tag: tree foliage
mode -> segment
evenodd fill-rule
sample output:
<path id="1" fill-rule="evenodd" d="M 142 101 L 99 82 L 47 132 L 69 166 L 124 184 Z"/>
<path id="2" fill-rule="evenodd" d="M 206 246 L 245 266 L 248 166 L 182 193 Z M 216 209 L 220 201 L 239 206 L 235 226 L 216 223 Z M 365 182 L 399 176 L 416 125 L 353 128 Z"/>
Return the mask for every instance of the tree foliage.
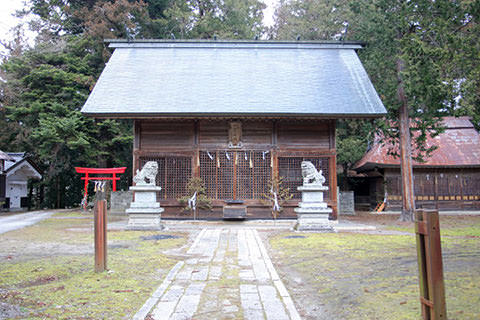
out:
<path id="1" fill-rule="evenodd" d="M 4 150 L 17 151 L 25 151 L 34 157 L 44 170 L 44 184 L 48 187 L 44 205 L 57 207 L 70 206 L 81 201 L 80 178 L 74 174 L 74 166 L 127 165 L 130 160 L 131 141 L 130 124 L 108 120 L 102 121 L 95 121 L 80 114 L 81 109 L 103 66 L 102 52 L 104 47 L 96 45 L 93 40 L 76 36 L 64 36 L 47 45 L 39 45 L 34 49 L 25 51 L 23 54 L 10 58 L 2 64 L 3 76 L 6 81 L 2 84 L 3 121 L 16 133 L 2 136 Z"/>
<path id="2" fill-rule="evenodd" d="M 38 32 L 35 48 L 28 48 L 20 35 L 8 46 L 11 55 L 3 61 L 1 67 L 1 77 L 5 80 L 1 85 L 0 132 L 2 136 L 1 149 L 12 151 L 26 151 L 37 160 L 45 171 L 43 184 L 47 187 L 47 193 L 42 206 L 61 207 L 79 203 L 82 195 L 79 177 L 73 173 L 75 166 L 109 167 L 114 166 L 131 166 L 131 123 L 123 121 L 99 120 L 82 117 L 80 111 L 111 53 L 102 41 L 107 38 L 169 38 L 173 36 L 180 38 L 211 38 L 215 35 L 221 38 L 250 38 L 263 32 L 261 23 L 263 3 L 257 0 L 235 1 L 197 0 L 193 1 L 167 0 L 61 0 L 30 0 L 21 15 L 29 14 L 36 17 L 29 27 Z"/>
<path id="3" fill-rule="evenodd" d="M 210 39 L 216 36 L 221 39 L 251 39 L 256 36 L 260 36 L 263 31 L 262 19 L 263 15 L 262 11 L 265 6 L 262 1 L 254 0 L 246 0 L 242 1 L 230 0 L 196 0 L 178 1 L 172 1 L 171 5 L 165 12 L 165 17 L 168 21 L 167 26 L 171 34 L 178 38 L 199 39 Z"/>
<path id="4" fill-rule="evenodd" d="M 268 180 L 267 187 L 268 192 L 261 194 L 261 201 L 263 204 L 271 206 L 272 218 L 276 219 L 279 214 L 283 211 L 282 205 L 289 200 L 293 198 L 293 194 L 291 194 L 289 188 L 284 186 L 284 182 L 285 178 L 274 174 L 274 178 Z"/>
<path id="5" fill-rule="evenodd" d="M 479 39 L 478 24 L 480 3 L 476 1 L 424 0 L 415 1 L 399 0 L 314 1 L 306 0 L 283 1 L 276 13 L 276 23 L 271 34 L 278 39 L 292 40 L 298 34 L 302 39 L 321 40 L 331 40 L 339 37 L 367 41 L 367 47 L 358 53 L 375 87 L 388 111 L 387 122 L 381 119 L 376 122 L 376 127 L 383 129 L 383 134 L 397 147 L 400 137 L 408 139 L 404 144 L 410 147 L 409 133 L 398 129 L 402 112 L 412 121 L 414 155 L 418 156 L 418 160 L 428 156 L 436 147 L 428 148 L 425 143 L 428 134 L 434 136 L 443 130 L 439 122 L 440 116 L 467 114 L 477 119 L 479 114 L 478 103 L 479 83 L 478 78 Z M 354 121 L 343 122 L 339 135 L 339 160 L 341 164 L 349 164 L 341 153 L 351 156 L 353 160 L 361 155 L 356 149 L 365 144 L 365 132 L 356 130 Z M 342 28 L 348 20 L 348 34 Z"/>
<path id="6" fill-rule="evenodd" d="M 271 38 L 286 40 L 295 40 L 299 35 L 302 40 L 317 40 L 338 39 L 345 30 L 347 21 L 351 15 L 348 5 L 349 1 L 345 0 L 329 1 L 305 0 L 281 0 L 280 4 L 275 13 L 275 23 L 269 32 Z"/>
<path id="7" fill-rule="evenodd" d="M 203 179 L 199 177 L 193 177 L 188 180 L 187 186 L 187 195 L 183 196 L 178 199 L 180 205 L 184 206 L 183 211 L 190 211 L 193 209 L 189 207 L 189 201 L 191 197 L 195 195 L 195 200 L 196 204 L 195 205 L 197 209 L 206 210 L 212 210 L 212 199 L 208 197 Z"/>
<path id="8" fill-rule="evenodd" d="M 152 38 L 251 39 L 266 33 L 262 23 L 264 2 L 256 0 L 29 0 L 23 13 L 36 17 L 30 25 L 38 34 L 35 46 L 29 49 L 18 28 L 14 41 L 5 45 L 11 52 L 1 63 L 0 76 L 4 81 L 0 83 L 0 148 L 9 151 L 26 151 L 37 159 L 45 171 L 45 183 L 50 189 L 43 205 L 54 206 L 71 205 L 80 201 L 81 194 L 79 180 L 73 173 L 73 166 L 128 166 L 131 160 L 131 125 L 127 122 L 85 118 L 79 112 L 95 83 L 111 53 L 103 42 L 104 38 Z M 408 107 L 408 115 L 415 123 L 414 144 L 425 157 L 430 151 L 425 146 L 427 132 L 442 132 L 436 120 L 443 115 L 471 115 L 480 128 L 480 86 L 479 23 L 480 1 L 422 0 L 418 1 L 396 0 L 315 1 L 311 0 L 281 0 L 276 15 L 276 25 L 267 32 L 270 39 L 293 40 L 298 36 L 305 40 L 345 39 L 364 40 L 369 45 L 358 53 L 388 112 L 388 121 L 379 120 L 375 122 L 343 121 L 338 124 L 338 161 L 347 171 L 362 154 L 373 135 L 374 128 L 382 128 L 385 134 L 397 145 L 399 134 L 397 122 L 402 103 Z"/>

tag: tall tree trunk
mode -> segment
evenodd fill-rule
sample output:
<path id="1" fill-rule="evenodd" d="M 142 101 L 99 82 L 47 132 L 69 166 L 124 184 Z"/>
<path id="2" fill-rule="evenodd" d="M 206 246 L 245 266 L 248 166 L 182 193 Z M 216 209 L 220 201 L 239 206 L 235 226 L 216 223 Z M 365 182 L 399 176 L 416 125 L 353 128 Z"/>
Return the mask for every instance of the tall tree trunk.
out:
<path id="1" fill-rule="evenodd" d="M 33 183 L 34 182 L 30 181 L 28 183 L 28 206 L 27 210 L 30 211 L 32 207 L 33 197 Z"/>
<path id="2" fill-rule="evenodd" d="M 398 89 L 397 93 L 400 104 L 399 115 L 400 152 L 401 182 L 402 180 L 402 212 L 400 218 L 401 221 L 413 221 L 413 215 L 415 208 L 412 161 L 411 137 L 409 127 L 409 119 L 408 104 L 404 89 L 404 85 L 401 74 L 404 68 L 404 63 L 402 59 L 398 57 L 397 64 L 397 69 Z"/>
<path id="3" fill-rule="evenodd" d="M 57 174 L 56 181 L 56 207 L 57 209 L 60 208 L 60 195 L 61 197 L 60 190 L 60 179 L 58 175 Z"/>

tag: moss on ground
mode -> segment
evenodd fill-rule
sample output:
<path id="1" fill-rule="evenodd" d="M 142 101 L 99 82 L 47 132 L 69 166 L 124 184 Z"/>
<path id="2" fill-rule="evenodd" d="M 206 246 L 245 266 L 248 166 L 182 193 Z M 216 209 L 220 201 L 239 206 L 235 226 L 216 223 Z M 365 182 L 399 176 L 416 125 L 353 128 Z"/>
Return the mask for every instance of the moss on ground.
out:
<path id="1" fill-rule="evenodd" d="M 440 216 L 440 228 L 442 236 L 449 236 L 472 237 L 480 237 L 480 216 Z M 385 226 L 386 229 L 404 232 L 413 233 L 415 232 L 413 224 L 407 225 L 396 225 L 393 224 Z"/>
<path id="2" fill-rule="evenodd" d="M 303 234 L 306 238 L 285 238 L 294 233 L 282 233 L 269 238 L 273 252 L 272 259 L 287 279 L 286 283 L 293 294 L 298 305 L 306 305 L 302 296 L 295 296 L 295 281 L 287 278 L 293 274 L 298 274 L 313 286 L 313 292 L 317 295 L 310 300 L 326 313 L 324 319 L 420 319 L 418 272 L 415 241 L 414 235 L 385 235 L 346 233 L 332 234 Z M 442 238 L 448 315 L 452 319 L 479 319 L 478 306 L 480 302 L 480 267 L 478 263 L 480 256 L 479 239 L 454 236 Z M 462 233 L 458 228 L 469 228 L 447 223 L 442 231 Z"/>
<path id="3" fill-rule="evenodd" d="M 21 318 L 38 319 L 127 319 L 134 315 L 161 282 L 176 261 L 162 253 L 166 249 L 183 246 L 187 240 L 187 235 L 176 233 L 180 238 L 155 241 L 151 240 L 142 240 L 142 236 L 157 234 L 159 232 L 117 231 L 109 231 L 107 235 L 109 246 L 107 264 L 109 272 L 97 273 L 93 272 L 94 264 L 93 249 L 91 254 L 76 254 L 69 251 L 50 255 L 48 251 L 25 258 L 0 261 L 0 300 L 6 303 L 21 306 L 24 313 Z M 66 219 L 47 219 L 34 226 L 0 235 L 0 242 L 14 240 L 19 252 L 24 248 L 32 245 L 55 246 L 63 243 L 78 244 L 93 243 L 93 232 L 90 227 L 92 221 L 81 219 L 74 219 L 71 213 Z"/>

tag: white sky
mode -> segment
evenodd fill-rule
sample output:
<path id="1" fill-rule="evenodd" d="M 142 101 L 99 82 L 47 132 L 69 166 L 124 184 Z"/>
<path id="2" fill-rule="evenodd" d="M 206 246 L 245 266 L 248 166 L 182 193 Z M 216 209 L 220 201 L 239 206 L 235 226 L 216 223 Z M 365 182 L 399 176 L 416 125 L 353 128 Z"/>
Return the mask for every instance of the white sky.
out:
<path id="1" fill-rule="evenodd" d="M 270 27 L 273 26 L 274 22 L 273 18 L 274 16 L 274 12 L 276 8 L 278 5 L 279 0 L 261 0 L 267 5 L 267 9 L 266 7 L 263 12 L 264 16 L 263 22 L 266 26 Z"/>
<path id="2" fill-rule="evenodd" d="M 7 40 L 12 39 L 13 35 L 11 31 L 12 28 L 19 24 L 22 20 L 14 16 L 13 16 L 16 11 L 22 9 L 25 3 L 25 0 L 0 0 L 0 40 L 4 41 Z M 28 30 L 25 30 L 26 35 L 29 39 L 29 42 L 33 42 L 34 34 Z M 5 53 L 4 47 L 0 45 L 0 53 L 3 54 Z"/>
<path id="3" fill-rule="evenodd" d="M 19 20 L 11 15 L 17 10 L 23 8 L 24 0 L 0 0 L 0 34 L 3 39 L 7 33 L 8 33 L 9 29 L 17 24 Z"/>

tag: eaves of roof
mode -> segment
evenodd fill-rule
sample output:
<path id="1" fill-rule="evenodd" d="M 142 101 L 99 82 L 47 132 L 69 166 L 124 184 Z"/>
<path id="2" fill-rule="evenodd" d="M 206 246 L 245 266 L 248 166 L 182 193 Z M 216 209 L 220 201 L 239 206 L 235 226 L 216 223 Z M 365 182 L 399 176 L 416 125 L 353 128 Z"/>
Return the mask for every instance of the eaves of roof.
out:
<path id="1" fill-rule="evenodd" d="M 418 162 L 414 161 L 413 168 L 480 168 L 480 133 L 476 130 L 467 117 L 445 117 L 441 120 L 446 128 L 444 132 L 433 138 L 427 134 L 427 147 L 438 147 L 432 153 L 430 157 L 426 158 L 424 162 Z M 394 150 L 398 151 L 398 145 L 394 146 L 390 143 L 386 142 L 382 143 L 381 138 L 377 136 L 374 144 L 354 166 L 353 169 L 359 172 L 371 170 L 376 167 L 381 168 L 398 168 L 400 165 L 400 159 L 392 155 L 390 151 Z"/>
<path id="2" fill-rule="evenodd" d="M 195 46 L 197 45 L 214 47 L 216 46 L 236 48 L 240 45 L 259 46 L 263 46 L 266 48 L 274 48 L 280 46 L 296 47 L 305 45 L 324 46 L 326 47 L 331 46 L 344 46 L 344 48 L 348 48 L 351 46 L 358 48 L 366 47 L 367 43 L 363 41 L 358 41 L 350 40 L 346 41 L 324 40 L 301 40 L 297 41 L 279 40 L 230 40 L 226 39 L 222 40 L 186 39 L 180 39 L 176 40 L 172 39 L 136 39 L 132 40 L 124 39 L 105 39 L 104 42 L 110 44 L 114 49 L 118 45 L 123 47 L 124 44 L 127 44 L 140 47 L 146 44 L 153 46 L 179 46 L 188 45 Z"/>
<path id="3" fill-rule="evenodd" d="M 14 159 L 6 153 L 0 150 L 0 160 L 13 161 L 14 161 Z"/>
<path id="4" fill-rule="evenodd" d="M 27 162 L 36 170 L 39 175 L 42 175 L 43 173 L 36 163 L 29 158 L 24 158 L 19 161 L 18 161 L 13 165 L 6 170 L 6 172 L 7 174 L 12 171 L 16 168 L 21 165 L 25 162 Z"/>
<path id="5" fill-rule="evenodd" d="M 383 113 L 370 115 L 362 114 L 337 114 L 333 113 L 329 114 L 294 114 L 296 113 L 288 114 L 246 113 L 197 113 L 193 115 L 185 113 L 168 113 L 162 114 L 161 112 L 155 113 L 116 113 L 113 117 L 111 113 L 96 113 L 82 112 L 85 116 L 89 116 L 102 119 L 116 118 L 117 119 L 170 119 L 232 119 L 295 119 L 306 120 L 313 119 L 317 120 L 328 119 L 341 119 L 352 118 L 359 119 L 366 118 L 364 119 L 380 118 L 386 115 Z"/>

